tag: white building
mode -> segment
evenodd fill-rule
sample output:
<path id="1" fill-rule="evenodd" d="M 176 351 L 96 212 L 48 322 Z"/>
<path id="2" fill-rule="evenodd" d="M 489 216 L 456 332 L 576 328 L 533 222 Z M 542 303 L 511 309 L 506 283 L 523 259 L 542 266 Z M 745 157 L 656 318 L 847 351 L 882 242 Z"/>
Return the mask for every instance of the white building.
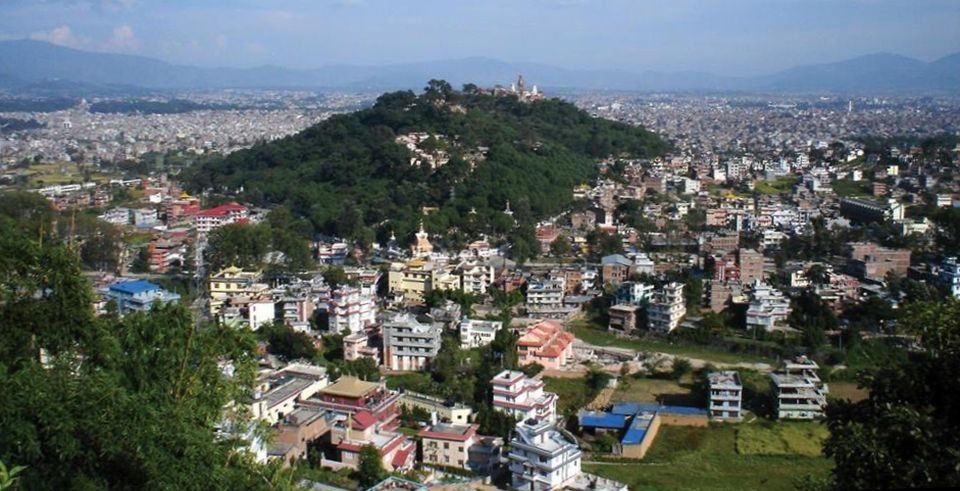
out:
<path id="1" fill-rule="evenodd" d="M 464 317 L 461 322 L 459 327 L 460 333 L 461 347 L 466 348 L 476 348 L 489 345 L 494 339 L 497 333 L 502 327 L 502 321 L 479 320 L 475 320 Z"/>
<path id="2" fill-rule="evenodd" d="M 644 274 L 655 275 L 655 263 L 646 253 L 640 252 L 633 257 L 634 268 L 634 272 L 638 274 Z"/>
<path id="3" fill-rule="evenodd" d="M 203 235 L 218 227 L 232 223 L 242 223 L 248 221 L 248 211 L 245 206 L 235 203 L 228 203 L 211 209 L 203 210 L 195 216 L 195 223 L 198 234 Z"/>
<path id="4" fill-rule="evenodd" d="M 386 319 L 383 324 L 383 363 L 386 368 L 393 371 L 414 371 L 424 369 L 430 360 L 436 357 L 440 349 L 442 328 L 438 326 L 420 323 L 411 314 L 403 313 L 394 315 Z"/>
<path id="5" fill-rule="evenodd" d="M 557 394 L 544 391 L 544 381 L 528 378 L 523 372 L 518 371 L 504 370 L 491 380 L 493 388 L 493 409 L 512 415 L 519 420 L 536 419 L 552 423 L 556 421 Z"/>
<path id="6" fill-rule="evenodd" d="M 546 491 L 563 489 L 577 479 L 581 473 L 581 452 L 574 439 L 545 421 L 530 420 L 517 423 L 514 436 L 510 443 L 511 450 L 508 456 L 512 488 L 518 490 Z"/>
<path id="7" fill-rule="evenodd" d="M 556 280 L 546 280 L 542 282 L 532 284 L 528 287 L 526 304 L 528 309 L 540 311 L 562 310 L 564 294 L 564 283 L 561 278 Z"/>
<path id="8" fill-rule="evenodd" d="M 939 278 L 942 283 L 950 292 L 955 298 L 960 298 L 960 262 L 958 262 L 957 257 L 948 257 L 942 262 L 939 274 Z"/>
<path id="9" fill-rule="evenodd" d="M 646 283 L 629 281 L 621 284 L 616 293 L 615 299 L 617 304 L 626 304 L 638 306 L 645 305 L 653 298 L 654 292 L 654 286 Z"/>
<path id="10" fill-rule="evenodd" d="M 684 316 L 686 310 L 683 289 L 684 285 L 676 282 L 671 282 L 655 292 L 653 299 L 648 308 L 648 322 L 650 330 L 657 332 L 666 333 L 671 332 L 678 327 Z"/>
<path id="11" fill-rule="evenodd" d="M 770 331 L 786 321 L 791 311 L 790 302 L 780 291 L 758 279 L 753 283 L 750 295 L 750 301 L 746 316 L 746 329 L 759 328 Z"/>
<path id="12" fill-rule="evenodd" d="M 463 262 L 458 265 L 457 270 L 459 273 L 461 284 L 461 289 L 464 293 L 477 294 L 486 294 L 488 290 L 494 281 L 494 268 L 489 264 L 485 264 L 475 260 L 469 260 Z"/>
<path id="13" fill-rule="evenodd" d="M 340 334 L 345 333 L 356 333 L 376 323 L 376 304 L 374 298 L 369 295 L 362 294 L 360 289 L 356 287 L 341 287 L 333 292 L 328 302 L 329 326 L 330 331 Z"/>
<path id="14" fill-rule="evenodd" d="M 712 419 L 726 421 L 738 421 L 742 419 L 741 409 L 743 385 L 737 371 L 724 371 L 722 372 L 712 372 L 708 374 L 709 392 L 708 413 Z"/>
<path id="15" fill-rule="evenodd" d="M 828 386 L 822 382 L 818 375 L 819 366 L 814 361 L 802 356 L 787 362 L 783 369 L 770 375 L 773 392 L 775 399 L 775 411 L 779 419 L 812 419 L 822 417 L 827 403 Z"/>

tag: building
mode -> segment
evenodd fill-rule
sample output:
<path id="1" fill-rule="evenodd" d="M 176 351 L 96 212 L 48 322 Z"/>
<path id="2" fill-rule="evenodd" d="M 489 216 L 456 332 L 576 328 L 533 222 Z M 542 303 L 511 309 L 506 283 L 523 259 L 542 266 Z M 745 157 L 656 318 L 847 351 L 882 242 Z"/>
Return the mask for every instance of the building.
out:
<path id="1" fill-rule="evenodd" d="M 473 415 L 472 408 L 464 404 L 451 401 L 407 390 L 404 390 L 401 395 L 400 404 L 409 408 L 418 408 L 436 417 L 441 422 L 459 425 L 465 425 L 469 423 Z"/>
<path id="2" fill-rule="evenodd" d="M 960 262 L 958 262 L 957 257 L 948 257 L 943 260 L 940 267 L 939 276 L 940 281 L 953 297 L 960 298 Z"/>
<path id="3" fill-rule="evenodd" d="M 738 249 L 739 278 L 742 284 L 746 285 L 752 283 L 756 280 L 763 280 L 763 270 L 764 258 L 763 254 L 751 249 Z"/>
<path id="4" fill-rule="evenodd" d="M 180 300 L 180 295 L 165 290 L 159 286 L 142 280 L 116 282 L 108 286 L 103 292 L 106 297 L 116 303 L 118 314 L 123 315 L 136 311 L 148 311 L 156 304 L 163 305 Z"/>
<path id="5" fill-rule="evenodd" d="M 378 367 L 381 363 L 380 356 L 380 351 L 377 347 L 373 345 L 370 332 L 362 330 L 343 336 L 343 347 L 344 359 L 347 361 L 355 361 L 364 358 L 371 358 Z"/>
<path id="6" fill-rule="evenodd" d="M 415 241 L 412 246 L 412 255 L 416 258 L 428 257 L 433 251 L 433 247 L 428 238 L 428 234 L 425 232 L 422 220 L 421 220 L 419 229 L 415 236 Z"/>
<path id="7" fill-rule="evenodd" d="M 629 333 L 637 329 L 637 319 L 640 308 L 634 305 L 621 304 L 611 306 L 608 312 L 609 316 L 609 322 L 608 329 Z"/>
<path id="8" fill-rule="evenodd" d="M 713 420 L 730 421 L 740 421 L 742 417 L 741 411 L 743 386 L 737 371 L 723 371 L 721 372 L 712 372 L 708 374 L 709 395 L 708 406 L 708 414 Z"/>
<path id="9" fill-rule="evenodd" d="M 563 368 L 568 362 L 572 362 L 574 335 L 563 330 L 560 323 L 550 320 L 544 320 L 524 332 L 517 342 L 517 347 L 519 358 L 519 362 L 521 366 L 537 363 L 547 368 L 554 369 Z"/>
<path id="10" fill-rule="evenodd" d="M 504 370 L 492 379 L 493 395 L 492 405 L 495 410 L 512 415 L 520 421 L 531 419 L 536 419 L 551 422 L 556 421 L 557 394 L 544 391 L 544 381 L 529 378 L 522 372 L 518 371 Z"/>
<path id="11" fill-rule="evenodd" d="M 467 260 L 457 266 L 456 272 L 460 279 L 460 288 L 464 293 L 477 294 L 486 294 L 488 290 L 494 282 L 495 275 L 494 268 L 489 264 L 484 264 L 474 260 Z"/>
<path id="12" fill-rule="evenodd" d="M 254 392 L 251 410 L 252 417 L 257 420 L 262 420 L 272 425 L 284 419 L 286 415 L 291 415 L 300 404 L 315 395 L 329 384 L 325 368 L 299 364 L 293 364 L 279 371 L 262 376 L 258 381 Z"/>
<path id="13" fill-rule="evenodd" d="M 528 284 L 526 303 L 528 310 L 535 312 L 555 312 L 563 310 L 564 288 L 563 280 L 545 280 L 538 283 Z"/>
<path id="14" fill-rule="evenodd" d="M 860 278 L 883 280 L 891 270 L 904 278 L 907 274 L 910 265 L 911 253 L 910 249 L 895 249 L 883 247 L 877 244 L 868 242 L 851 243 L 850 261 L 849 266 L 852 274 Z"/>
<path id="15" fill-rule="evenodd" d="M 634 270 L 634 263 L 624 256 L 619 254 L 604 256 L 601 260 L 601 278 L 604 284 L 608 283 L 616 286 L 626 281 Z"/>
<path id="16" fill-rule="evenodd" d="M 464 317 L 459 325 L 460 333 L 461 347 L 468 348 L 476 348 L 488 345 L 493 341 L 497 333 L 503 326 L 501 321 L 479 320 L 475 320 Z"/>
<path id="17" fill-rule="evenodd" d="M 654 289 L 653 285 L 640 282 L 627 281 L 621 284 L 616 293 L 615 298 L 616 303 L 621 304 L 627 304 L 637 306 L 642 306 L 647 304 L 653 296 Z"/>
<path id="18" fill-rule="evenodd" d="M 249 221 L 248 216 L 248 211 L 246 207 L 237 203 L 229 203 L 198 212 L 195 216 L 195 224 L 198 234 L 204 235 L 217 228 L 230 223 L 246 223 Z"/>
<path id="19" fill-rule="evenodd" d="M 474 470 L 470 464 L 489 470 L 493 463 L 489 457 L 484 462 L 479 459 L 471 460 L 471 448 L 491 441 L 476 433 L 480 425 L 459 425 L 443 423 L 438 423 L 419 431 L 418 436 L 421 441 L 422 460 L 425 465 L 435 465 L 447 467 L 455 467 L 467 470 Z M 482 452 L 473 452 L 479 456 Z M 499 448 L 495 451 L 499 455 Z"/>
<path id="20" fill-rule="evenodd" d="M 331 297 L 327 303 L 328 307 L 329 331 L 339 334 L 345 334 L 356 333 L 376 324 L 376 303 L 372 296 L 363 294 L 359 288 L 344 286 L 333 291 Z"/>
<path id="21" fill-rule="evenodd" d="M 388 291 L 392 294 L 401 296 L 405 302 L 413 304 L 423 303 L 427 295 L 434 289 L 435 273 L 433 264 L 422 259 L 415 259 L 405 263 L 392 263 L 388 275 Z"/>
<path id="22" fill-rule="evenodd" d="M 228 267 L 210 277 L 208 281 L 208 288 L 210 300 L 209 307 L 211 314 L 218 315 L 221 308 L 228 299 L 241 296 L 250 297 L 268 294 L 269 286 L 259 282 L 261 272 L 247 271 L 237 267 Z"/>
<path id="23" fill-rule="evenodd" d="M 650 330 L 655 332 L 666 333 L 671 332 L 678 327 L 684 316 L 686 311 L 686 304 L 683 292 L 684 285 L 676 282 L 671 282 L 660 289 L 656 291 L 655 295 L 648 308 L 648 325 Z"/>
<path id="24" fill-rule="evenodd" d="M 441 337 L 442 329 L 438 326 L 420 323 L 410 314 L 404 313 L 390 316 L 383 322 L 383 344 L 384 348 L 383 361 L 384 365 L 388 370 L 397 371 L 415 371 L 425 369 L 430 360 L 437 356 L 441 345 Z"/>
<path id="25" fill-rule="evenodd" d="M 770 374 L 772 390 L 775 400 L 775 412 L 779 419 L 815 419 L 823 416 L 827 401 L 828 386 L 821 381 L 818 374 L 819 367 L 816 362 L 802 356 L 786 363 L 784 369 Z"/>
<path id="26" fill-rule="evenodd" d="M 549 491 L 562 489 L 574 481 L 581 473 L 581 452 L 574 439 L 546 421 L 526 420 L 517 424 L 514 436 L 510 441 L 511 450 L 507 456 L 511 475 L 512 488 L 516 490 Z"/>
<path id="27" fill-rule="evenodd" d="M 294 459 L 306 458 L 308 446 L 329 431 L 329 427 L 333 414 L 318 408 L 304 406 L 296 408 L 281 421 L 276 428 L 276 435 L 271 446 L 283 446 L 290 447 L 292 451 L 286 450 L 280 453 L 289 455 Z M 288 460 L 285 464 L 291 464 Z"/>
<path id="28" fill-rule="evenodd" d="M 746 325 L 747 329 L 761 328 L 768 332 L 785 323 L 791 312 L 790 302 L 783 293 L 758 279 L 754 281 L 749 296 L 750 300 L 746 315 Z"/>
<path id="29" fill-rule="evenodd" d="M 341 376 L 336 382 L 321 389 L 316 396 L 306 403 L 310 405 L 343 415 L 356 415 L 360 413 L 368 413 L 371 418 L 382 425 L 388 426 L 400 416 L 400 396 L 399 392 L 387 389 L 384 383 L 368 382 L 349 376 Z"/>
<path id="30" fill-rule="evenodd" d="M 851 220 L 864 223 L 902 220 L 904 217 L 904 209 L 903 205 L 892 199 L 882 202 L 870 200 L 853 198 L 842 198 L 840 204 L 840 213 L 845 217 Z"/>

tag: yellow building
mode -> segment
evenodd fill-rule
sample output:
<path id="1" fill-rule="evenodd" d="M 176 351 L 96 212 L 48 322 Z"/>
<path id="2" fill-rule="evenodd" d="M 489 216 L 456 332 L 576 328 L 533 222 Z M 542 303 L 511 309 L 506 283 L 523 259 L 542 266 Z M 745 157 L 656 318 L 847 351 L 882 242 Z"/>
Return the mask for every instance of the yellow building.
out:
<path id="1" fill-rule="evenodd" d="M 242 296 L 253 296 L 267 292 L 269 286 L 265 284 L 256 282 L 262 277 L 260 271 L 248 271 L 232 266 L 224 269 L 209 278 L 208 285 L 210 300 L 210 312 L 214 315 L 219 314 L 225 302 L 230 298 Z"/>
<path id="2" fill-rule="evenodd" d="M 432 263 L 421 259 L 415 259 L 405 263 L 392 263 L 388 275 L 388 288 L 390 293 L 394 294 L 403 295 L 405 301 L 409 303 L 422 303 L 427 295 L 434 289 L 435 272 Z"/>

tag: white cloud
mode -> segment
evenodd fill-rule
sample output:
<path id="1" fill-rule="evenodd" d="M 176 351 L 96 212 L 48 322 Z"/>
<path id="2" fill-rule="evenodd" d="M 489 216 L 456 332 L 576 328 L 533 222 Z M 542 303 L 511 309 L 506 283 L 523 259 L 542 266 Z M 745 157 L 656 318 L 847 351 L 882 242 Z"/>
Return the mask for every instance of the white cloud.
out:
<path id="1" fill-rule="evenodd" d="M 43 31 L 31 33 L 29 37 L 30 39 L 49 42 L 57 45 L 75 48 L 88 48 L 91 44 L 90 38 L 75 35 L 69 25 L 64 24 L 56 27 L 49 31 Z"/>
<path id="2" fill-rule="evenodd" d="M 111 37 L 103 46 L 104 49 L 110 51 L 133 52 L 139 51 L 140 47 L 140 41 L 136 38 L 132 26 L 124 24 L 113 29 Z"/>

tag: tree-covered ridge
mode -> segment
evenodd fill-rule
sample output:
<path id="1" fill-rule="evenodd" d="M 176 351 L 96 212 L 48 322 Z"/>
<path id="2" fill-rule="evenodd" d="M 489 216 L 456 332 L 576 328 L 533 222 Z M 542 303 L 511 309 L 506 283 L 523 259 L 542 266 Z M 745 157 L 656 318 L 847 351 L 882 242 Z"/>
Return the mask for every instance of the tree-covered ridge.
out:
<path id="1" fill-rule="evenodd" d="M 449 231 L 505 233 L 514 225 L 502 212 L 508 201 L 521 224 L 559 212 L 572 200 L 571 188 L 595 176 L 595 159 L 616 155 L 648 157 L 661 153 L 667 145 L 655 135 L 638 127 L 593 117 L 560 99 L 523 102 L 514 97 L 485 94 L 471 86 L 456 92 L 444 81 L 431 81 L 424 93 L 398 92 L 381 95 L 373 107 L 349 114 L 337 115 L 296 135 L 207 162 L 187 173 L 186 179 L 196 190 L 211 189 L 217 192 L 235 192 L 242 188 L 241 198 L 257 204 L 283 204 L 310 221 L 316 231 L 361 239 L 386 238 L 392 230 L 401 238 L 415 230 L 423 207 L 437 207 L 426 222 L 433 232 Z M 411 152 L 395 141 L 398 136 L 419 132 L 444 136 L 450 161 L 436 170 L 410 164 Z M 472 169 L 467 157 L 483 150 L 487 157 Z"/>

